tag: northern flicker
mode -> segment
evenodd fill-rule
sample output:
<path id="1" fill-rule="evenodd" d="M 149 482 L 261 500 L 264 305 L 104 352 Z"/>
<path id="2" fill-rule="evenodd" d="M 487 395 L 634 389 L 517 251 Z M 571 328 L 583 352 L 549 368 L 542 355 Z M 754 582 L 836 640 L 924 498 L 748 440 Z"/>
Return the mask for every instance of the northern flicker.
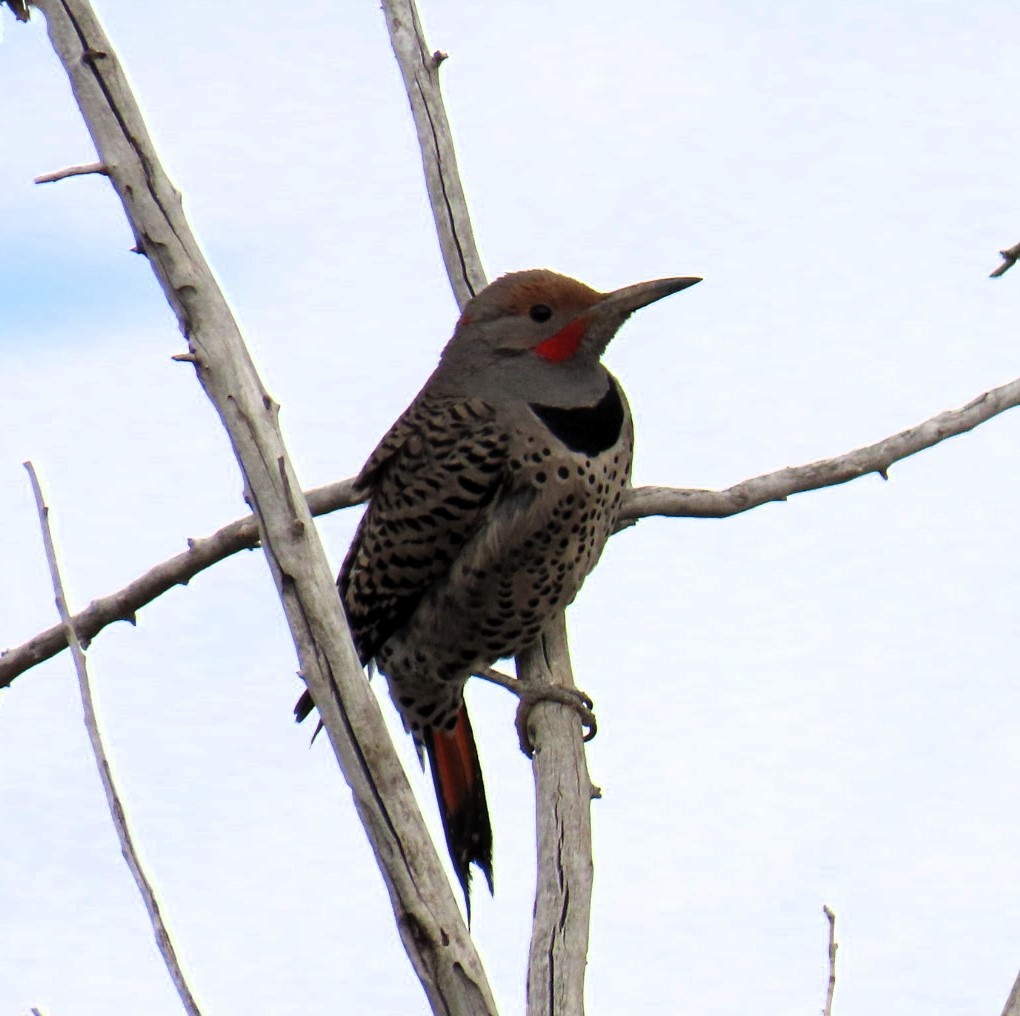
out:
<path id="1" fill-rule="evenodd" d="M 368 459 L 356 482 L 371 498 L 337 580 L 361 662 L 376 664 L 407 727 L 428 755 L 453 868 L 468 898 L 471 863 L 478 865 L 492 890 L 492 836 L 479 761 L 463 695 L 466 679 L 500 659 L 520 653 L 541 635 L 544 623 L 573 600 L 614 529 L 631 472 L 634 427 L 623 391 L 599 359 L 621 325 L 635 310 L 698 282 L 697 277 L 650 281 L 605 294 L 548 270 L 529 270 L 502 276 L 468 302 L 432 376 Z M 307 691 L 294 709 L 299 721 L 314 707 Z"/>

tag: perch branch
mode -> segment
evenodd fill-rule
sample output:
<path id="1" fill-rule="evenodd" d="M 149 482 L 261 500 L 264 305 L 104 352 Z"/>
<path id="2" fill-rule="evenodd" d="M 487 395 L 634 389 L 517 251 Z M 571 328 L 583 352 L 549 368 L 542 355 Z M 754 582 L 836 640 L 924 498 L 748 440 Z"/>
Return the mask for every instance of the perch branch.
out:
<path id="1" fill-rule="evenodd" d="M 593 874 L 590 803 L 598 794 L 589 777 L 578 716 L 571 708 L 540 702 L 529 713 L 527 735 L 533 748 L 532 763 L 536 787 L 536 829 L 538 845 L 538 871 L 527 980 L 527 1011 L 529 1016 L 584 1013 L 584 979 L 587 960 Z M 548 627 L 540 642 L 518 657 L 518 670 L 529 680 L 573 690 L 574 686 L 563 612 Z"/>
<path id="2" fill-rule="evenodd" d="M 99 162 L 69 167 L 39 176 L 34 179 L 34 184 L 44 184 L 59 181 L 70 177 L 84 175 L 109 175 L 106 166 Z"/>
<path id="3" fill-rule="evenodd" d="M 832 1016 L 832 1007 L 836 978 L 836 957 L 838 946 L 835 940 L 835 913 L 825 904 L 823 911 L 828 923 L 828 978 L 825 1004 L 821 1016 Z"/>
<path id="4" fill-rule="evenodd" d="M 1003 263 L 990 273 L 990 278 L 996 278 L 1005 274 L 1020 257 L 1020 242 L 1012 247 L 999 252 L 1003 259 Z"/>
<path id="5" fill-rule="evenodd" d="M 168 930 L 165 925 L 155 893 L 137 854 L 98 726 L 84 653 L 70 616 L 49 523 L 49 513 L 33 463 L 25 462 L 34 495 L 57 608 L 76 669 L 86 728 L 122 853 L 140 892 L 150 919 L 158 947 L 185 1010 L 192 1016 L 202 1016 L 181 968 Z"/>
<path id="6" fill-rule="evenodd" d="M 54 47 L 67 72 L 80 109 L 136 237 L 137 248 L 147 256 L 195 356 L 197 377 L 221 417 L 245 479 L 246 497 L 257 519 L 260 539 L 284 608 L 303 671 L 387 885 L 402 941 L 434 1011 L 475 1016 L 496 1011 L 486 976 L 384 723 L 353 648 L 335 586 L 305 499 L 286 496 L 301 489 L 283 443 L 274 403 L 262 385 L 236 323 L 184 215 L 180 196 L 162 167 L 121 65 L 87 0 L 38 0 Z"/>
<path id="7" fill-rule="evenodd" d="M 528 1016 L 575 1016 L 582 1013 L 592 886 L 592 852 L 590 818 L 591 786 L 588 777 L 580 725 L 568 707 L 555 709 L 546 706 L 533 712 L 532 744 L 544 746 L 544 752 L 535 752 L 536 809 L 539 817 L 537 885 L 528 977 Z M 414 0 L 384 0 L 383 5 L 394 53 L 401 70 L 417 130 L 430 202 L 450 283 L 460 308 L 486 284 L 457 167 L 454 145 L 439 85 L 438 70 L 446 55 L 426 44 Z M 562 612 L 553 622 L 539 645 L 517 658 L 517 675 L 525 682 L 574 688 Z"/>
<path id="8" fill-rule="evenodd" d="M 893 463 L 967 431 L 1020 403 L 1020 379 L 982 394 L 960 409 L 944 412 L 919 425 L 886 438 L 881 442 L 835 457 L 750 478 L 722 491 L 652 486 L 634 488 L 625 493 L 621 521 L 627 526 L 645 517 L 654 516 L 721 519 L 740 514 L 767 503 L 785 501 L 789 496 L 846 482 L 873 473 L 885 476 Z M 258 546 L 258 529 L 253 515 L 226 525 L 209 537 L 189 541 L 189 550 L 158 565 L 116 593 L 96 600 L 72 619 L 80 638 L 87 641 L 116 620 L 134 621 L 134 613 L 177 584 L 186 584 L 196 574 L 235 553 Z M 67 648 L 64 629 L 58 624 L 0 655 L 0 688 L 7 686 L 22 673 Z M 355 489 L 352 478 L 315 488 L 306 495 L 312 515 L 322 515 L 360 503 L 363 498 Z"/>

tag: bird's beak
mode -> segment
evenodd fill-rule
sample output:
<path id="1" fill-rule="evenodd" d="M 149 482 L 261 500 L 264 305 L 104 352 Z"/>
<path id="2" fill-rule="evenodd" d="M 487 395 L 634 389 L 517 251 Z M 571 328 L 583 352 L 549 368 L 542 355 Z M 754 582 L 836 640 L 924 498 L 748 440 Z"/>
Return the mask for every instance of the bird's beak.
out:
<path id="1" fill-rule="evenodd" d="M 683 277 L 648 281 L 625 287 L 606 294 L 594 308 L 600 316 L 604 313 L 613 317 L 619 315 L 622 319 L 641 308 L 702 281 L 700 277 Z"/>

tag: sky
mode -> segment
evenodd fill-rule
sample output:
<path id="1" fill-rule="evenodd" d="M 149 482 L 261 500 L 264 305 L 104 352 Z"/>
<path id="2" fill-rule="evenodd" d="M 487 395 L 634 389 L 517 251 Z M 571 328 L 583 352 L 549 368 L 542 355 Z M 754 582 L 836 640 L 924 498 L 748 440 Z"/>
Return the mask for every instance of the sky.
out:
<path id="1" fill-rule="evenodd" d="M 837 1016 L 999 1015 L 1020 964 L 1017 767 L 1018 418 L 1008 414 L 890 470 L 727 520 L 648 519 L 615 538 L 567 616 L 578 684 L 595 698 L 600 732 L 590 746 L 596 872 L 587 995 L 589 1013 L 817 1013 L 825 1000 L 827 903 L 838 915 Z M 989 281 L 999 250 L 1020 240 L 1015 164 L 1018 8 L 1005 2 L 687 3 L 522 0 L 498 7 L 422 0 L 429 45 L 449 53 L 442 79 L 476 234 L 488 273 L 549 266 L 605 290 L 659 276 L 704 275 L 704 283 L 635 315 L 606 353 L 635 410 L 635 482 L 712 488 L 870 443 L 1020 375 L 1015 323 L 1020 269 Z M 103 0 L 96 6 L 128 70 L 160 153 L 240 321 L 306 488 L 353 474 L 429 373 L 457 317 L 431 224 L 411 117 L 378 5 L 310 1 L 291 11 L 257 0 L 159 5 Z M 330 750 L 290 719 L 300 686 L 292 645 L 261 554 L 241 553 L 98 636 L 88 654 L 97 707 L 132 825 L 196 995 L 207 1013 L 425 1013 L 427 1004 L 399 943 L 385 891 Z M 71 603 L 80 609 L 245 512 L 237 463 L 190 367 L 170 360 L 184 343 L 108 183 L 97 176 L 34 187 L 33 176 L 95 157 L 39 15 L 26 27 L 2 12 L 0 210 L 4 270 L 0 275 L 0 647 L 16 646 L 56 620 L 24 459 L 33 459 L 47 494 Z M 86 739 L 71 660 L 64 655 L 22 676 L 0 696 L 0 1013 L 58 1016 L 181 1011 L 113 832 Z M 513 729 L 514 700 L 494 687 L 467 690 L 494 820 L 496 895 L 476 894 L 473 931 L 503 1013 L 522 1012 L 534 874 L 533 782 Z M 378 680 L 375 687 L 432 829 L 437 829 L 431 791 Z M 319 520 L 328 555 L 338 568 L 358 517 L 355 509 Z"/>

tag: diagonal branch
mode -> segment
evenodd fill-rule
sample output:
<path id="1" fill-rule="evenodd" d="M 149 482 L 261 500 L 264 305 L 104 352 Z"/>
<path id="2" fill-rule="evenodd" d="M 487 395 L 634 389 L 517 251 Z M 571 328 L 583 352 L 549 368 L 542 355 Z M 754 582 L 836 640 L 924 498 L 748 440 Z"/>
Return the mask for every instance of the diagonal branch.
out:
<path id="1" fill-rule="evenodd" d="M 135 234 L 138 250 L 147 256 L 186 337 L 198 379 L 222 419 L 246 483 L 246 497 L 257 518 L 260 540 L 280 595 L 305 677 L 356 805 L 388 889 L 403 943 L 434 1011 L 466 1016 L 496 1011 L 485 974 L 381 716 L 357 658 L 325 556 L 305 500 L 291 495 L 300 488 L 278 426 L 278 407 L 262 385 L 236 323 L 184 215 L 180 196 L 162 167 L 121 65 L 87 0 L 38 0 L 54 47 L 69 76 L 78 105 Z"/>
<path id="2" fill-rule="evenodd" d="M 1020 378 L 978 396 L 961 408 L 943 412 L 921 423 L 875 443 L 835 457 L 781 470 L 744 481 L 723 491 L 687 490 L 664 487 L 644 487 L 631 491 L 624 505 L 622 518 L 629 522 L 652 515 L 683 517 L 721 518 L 738 514 L 770 502 L 786 500 L 790 495 L 842 484 L 874 472 L 886 479 L 890 467 L 897 462 L 950 438 L 967 432 L 990 419 L 1020 404 Z"/>
<path id="3" fill-rule="evenodd" d="M 1005 274 L 1016 262 L 1020 257 L 1020 242 L 1011 247 L 1000 251 L 1000 255 L 1003 259 L 1003 263 L 990 273 L 990 278 L 998 278 Z"/>
<path id="4" fill-rule="evenodd" d="M 181 968 L 152 886 L 137 854 L 98 726 L 83 649 L 76 636 L 68 608 L 49 523 L 49 512 L 33 464 L 25 461 L 37 507 L 45 551 L 54 591 L 56 605 L 71 651 L 77 675 L 86 728 L 122 853 L 140 892 L 155 934 L 157 945 L 186 1012 L 193 1016 L 202 1016 Z"/>

